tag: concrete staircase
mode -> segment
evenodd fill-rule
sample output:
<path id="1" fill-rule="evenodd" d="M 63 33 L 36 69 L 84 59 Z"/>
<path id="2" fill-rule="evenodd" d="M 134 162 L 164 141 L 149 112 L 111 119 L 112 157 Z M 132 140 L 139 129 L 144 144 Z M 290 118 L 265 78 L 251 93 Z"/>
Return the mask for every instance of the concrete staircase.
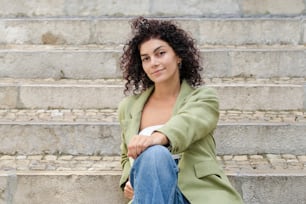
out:
<path id="1" fill-rule="evenodd" d="M 246 204 L 306 204 L 306 23 L 305 19 L 306 2 L 302 0 L 283 0 L 276 3 L 271 0 L 229 0 L 213 1 L 149 0 L 111 1 L 106 0 L 76 1 L 68 0 L 54 1 L 44 0 L 40 1 L 0 0 L 0 182 L 0 203 L 13 204 L 73 203 L 78 204 L 114 204 L 126 202 L 118 186 L 121 171 L 119 154 L 120 134 L 116 112 L 117 105 L 122 98 L 123 85 L 118 64 L 124 42 L 129 35 L 129 21 L 131 17 L 140 15 L 173 19 L 190 32 L 199 44 L 205 68 L 203 75 L 207 85 L 217 89 L 220 96 L 221 116 L 216 135 L 218 158 L 236 189 L 240 192 Z"/>

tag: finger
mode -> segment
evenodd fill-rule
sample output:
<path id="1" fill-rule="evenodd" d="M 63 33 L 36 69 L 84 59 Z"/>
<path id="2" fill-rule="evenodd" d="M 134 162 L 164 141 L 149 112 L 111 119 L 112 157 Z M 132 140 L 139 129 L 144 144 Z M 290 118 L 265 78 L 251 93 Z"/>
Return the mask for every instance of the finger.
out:
<path id="1" fill-rule="evenodd" d="M 132 189 L 132 185 L 131 185 L 130 181 L 127 181 L 125 186 Z"/>
<path id="2" fill-rule="evenodd" d="M 131 140 L 128 146 L 128 156 L 134 158 L 132 159 L 136 159 L 145 149 L 149 147 L 151 143 L 150 144 L 151 138 L 147 137 L 148 136 L 135 135 Z"/>
<path id="3" fill-rule="evenodd" d="M 135 158 L 137 149 L 138 139 L 139 141 L 138 137 L 140 136 L 136 135 L 132 137 L 129 143 L 128 148 L 128 156 L 134 158 Z"/>
<path id="4" fill-rule="evenodd" d="M 125 193 L 126 192 L 132 193 L 133 191 L 133 190 L 130 186 L 126 186 L 124 189 Z"/>
<path id="5" fill-rule="evenodd" d="M 132 158 L 135 159 L 143 152 L 143 147 L 140 145 L 138 145 L 136 146 L 130 149 L 132 150 L 129 151 Z"/>
<path id="6" fill-rule="evenodd" d="M 128 155 L 127 153 L 128 157 L 134 158 L 132 159 L 135 159 L 137 154 L 136 155 L 137 147 L 135 146 L 128 148 Z"/>
<path id="7" fill-rule="evenodd" d="M 128 198 L 128 199 L 132 199 L 134 195 L 134 192 L 132 187 L 130 183 L 131 182 L 127 182 L 124 188 L 124 196 Z"/>
<path id="8" fill-rule="evenodd" d="M 133 158 L 134 159 L 136 158 L 138 154 L 137 153 L 138 150 L 137 149 L 138 147 L 137 146 L 139 142 L 139 140 L 140 140 L 138 135 L 136 135 L 133 137 L 132 138 L 128 146 L 128 156 Z"/>
<path id="9" fill-rule="evenodd" d="M 125 197 L 129 199 L 132 199 L 133 197 L 133 193 L 126 191 L 125 190 L 124 195 Z"/>
<path id="10" fill-rule="evenodd" d="M 131 188 L 127 188 L 125 191 L 126 193 L 130 195 L 133 194 L 133 190 Z"/>

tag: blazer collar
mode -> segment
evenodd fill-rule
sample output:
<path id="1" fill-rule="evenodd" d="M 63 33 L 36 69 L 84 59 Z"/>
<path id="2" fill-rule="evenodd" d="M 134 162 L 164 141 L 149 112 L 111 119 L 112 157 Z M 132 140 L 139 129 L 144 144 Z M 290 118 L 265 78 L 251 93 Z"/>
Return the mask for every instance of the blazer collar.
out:
<path id="1" fill-rule="evenodd" d="M 184 103 L 186 98 L 193 90 L 193 88 L 188 84 L 186 80 L 183 80 L 181 85 L 180 92 L 177 99 L 173 110 L 173 114 L 177 113 L 178 109 L 179 109 L 180 106 L 181 108 L 182 103 Z"/>
<path id="2" fill-rule="evenodd" d="M 149 88 L 142 93 L 136 96 L 135 95 L 136 99 L 133 105 L 130 113 L 132 118 L 139 117 L 141 116 L 141 113 L 144 107 L 144 106 L 152 92 L 153 92 L 154 88 L 154 86 L 153 86 Z"/>

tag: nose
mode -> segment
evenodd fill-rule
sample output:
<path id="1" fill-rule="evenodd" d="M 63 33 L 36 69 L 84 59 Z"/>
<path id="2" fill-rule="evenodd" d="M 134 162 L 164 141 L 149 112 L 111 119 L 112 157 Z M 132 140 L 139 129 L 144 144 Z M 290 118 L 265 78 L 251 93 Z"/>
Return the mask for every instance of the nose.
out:
<path id="1" fill-rule="evenodd" d="M 151 60 L 151 66 L 153 67 L 157 67 L 159 65 L 159 61 L 156 57 L 152 57 Z"/>

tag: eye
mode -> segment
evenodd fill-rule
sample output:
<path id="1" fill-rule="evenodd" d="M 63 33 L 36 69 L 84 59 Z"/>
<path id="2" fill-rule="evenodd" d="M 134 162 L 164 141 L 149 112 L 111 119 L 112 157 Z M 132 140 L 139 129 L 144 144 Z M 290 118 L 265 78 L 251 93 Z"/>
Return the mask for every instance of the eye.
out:
<path id="1" fill-rule="evenodd" d="M 141 59 L 143 63 L 144 62 L 145 62 L 149 60 L 149 57 L 144 57 Z"/>
<path id="2" fill-rule="evenodd" d="M 164 51 L 159 51 L 158 54 L 160 56 L 164 55 L 166 52 Z"/>

